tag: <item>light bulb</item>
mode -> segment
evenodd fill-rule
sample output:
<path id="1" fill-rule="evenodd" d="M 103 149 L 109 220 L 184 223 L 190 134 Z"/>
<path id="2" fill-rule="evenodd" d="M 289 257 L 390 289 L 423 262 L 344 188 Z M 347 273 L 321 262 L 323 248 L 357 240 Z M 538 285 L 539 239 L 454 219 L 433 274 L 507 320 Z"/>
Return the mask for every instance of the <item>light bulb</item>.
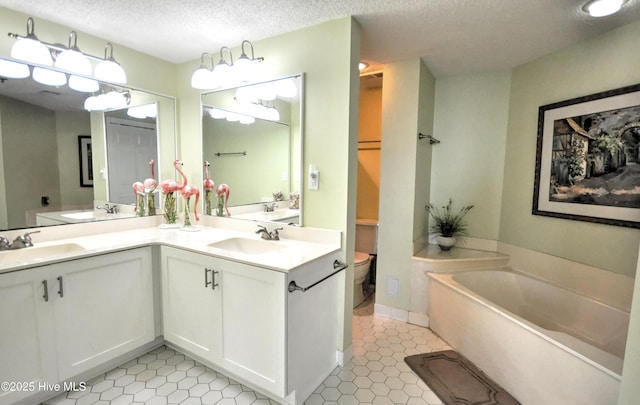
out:
<path id="1" fill-rule="evenodd" d="M 55 66 L 60 69 L 86 76 L 90 76 L 92 72 L 91 64 L 86 56 L 85 56 L 80 52 L 73 49 L 67 49 L 60 53 L 57 57 L 55 62 Z"/>
<path id="2" fill-rule="evenodd" d="M 191 86 L 196 89 L 214 89 L 220 86 L 219 85 L 213 72 L 205 67 L 202 66 L 194 72 L 191 79 Z"/>
<path id="3" fill-rule="evenodd" d="M 45 68 L 35 67 L 33 70 L 33 79 L 38 82 L 42 84 L 53 86 L 61 86 L 67 83 L 66 75 L 63 73 Z"/>
<path id="4" fill-rule="evenodd" d="M 615 13 L 619 11 L 626 0 L 595 0 L 582 7 L 593 17 L 602 17 L 610 15 Z"/>
<path id="5" fill-rule="evenodd" d="M 113 60 L 106 59 L 99 62 L 96 66 L 94 72 L 94 76 L 97 80 L 115 83 L 125 84 L 127 80 L 126 74 L 124 70 L 118 63 Z"/>
<path id="6" fill-rule="evenodd" d="M 46 46 L 36 39 L 26 38 L 17 38 L 11 49 L 11 58 L 27 61 L 36 64 L 47 66 L 51 66 L 53 62 L 49 49 Z"/>
<path id="7" fill-rule="evenodd" d="M 0 59 L 0 75 L 9 78 L 13 78 L 17 79 L 26 78 L 30 76 L 30 71 L 28 65 L 4 59 Z"/>
<path id="8" fill-rule="evenodd" d="M 86 78 L 81 76 L 71 75 L 68 83 L 70 88 L 77 91 L 84 92 L 95 92 L 99 90 L 99 83 L 95 80 Z"/>
<path id="9" fill-rule="evenodd" d="M 293 79 L 289 78 L 276 81 L 274 84 L 275 89 L 275 93 L 279 96 L 285 98 L 292 98 L 297 96 L 298 92 L 296 84 Z"/>

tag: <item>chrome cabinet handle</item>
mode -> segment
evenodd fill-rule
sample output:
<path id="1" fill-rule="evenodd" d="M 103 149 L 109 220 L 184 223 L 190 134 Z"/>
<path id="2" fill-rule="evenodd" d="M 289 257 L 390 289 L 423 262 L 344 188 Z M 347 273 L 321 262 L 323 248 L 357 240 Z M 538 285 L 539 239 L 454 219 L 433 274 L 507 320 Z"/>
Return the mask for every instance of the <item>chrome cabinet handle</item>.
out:
<path id="1" fill-rule="evenodd" d="M 47 302 L 49 301 L 48 288 L 48 284 L 47 280 L 43 280 L 42 282 L 44 290 L 43 298 L 45 302 Z"/>
<path id="2" fill-rule="evenodd" d="M 208 273 L 212 271 L 211 269 L 206 268 L 204 269 L 205 283 L 205 288 L 207 288 L 211 283 L 212 285 L 212 281 L 209 281 L 208 277 Z"/>
<path id="3" fill-rule="evenodd" d="M 216 274 L 219 274 L 219 271 L 213 270 L 212 273 L 212 290 L 215 290 L 215 286 L 216 287 L 220 286 L 216 283 L 215 278 Z"/>
<path id="4" fill-rule="evenodd" d="M 57 277 L 57 278 L 59 285 L 59 289 L 58 293 L 60 297 L 62 297 L 64 296 L 63 285 L 63 280 L 62 276 Z"/>

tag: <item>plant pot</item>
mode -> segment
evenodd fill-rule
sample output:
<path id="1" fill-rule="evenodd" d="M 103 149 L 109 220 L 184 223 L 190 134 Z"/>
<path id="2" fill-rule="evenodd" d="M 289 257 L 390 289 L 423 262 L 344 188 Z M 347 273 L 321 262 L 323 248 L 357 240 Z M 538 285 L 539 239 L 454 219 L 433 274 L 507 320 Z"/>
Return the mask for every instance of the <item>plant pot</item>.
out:
<path id="1" fill-rule="evenodd" d="M 436 236 L 436 241 L 442 251 L 448 251 L 453 248 L 456 242 L 456 238 L 452 237 L 438 236 Z"/>

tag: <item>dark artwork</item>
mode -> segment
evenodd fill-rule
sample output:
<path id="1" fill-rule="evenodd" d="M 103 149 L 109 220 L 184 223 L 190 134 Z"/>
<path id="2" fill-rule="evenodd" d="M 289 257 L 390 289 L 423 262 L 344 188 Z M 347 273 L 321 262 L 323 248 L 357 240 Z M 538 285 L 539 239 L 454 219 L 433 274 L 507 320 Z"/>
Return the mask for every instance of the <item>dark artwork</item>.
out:
<path id="1" fill-rule="evenodd" d="M 549 201 L 560 202 L 632 208 L 640 208 L 640 105 L 630 107 L 567 118 L 554 121 Z"/>

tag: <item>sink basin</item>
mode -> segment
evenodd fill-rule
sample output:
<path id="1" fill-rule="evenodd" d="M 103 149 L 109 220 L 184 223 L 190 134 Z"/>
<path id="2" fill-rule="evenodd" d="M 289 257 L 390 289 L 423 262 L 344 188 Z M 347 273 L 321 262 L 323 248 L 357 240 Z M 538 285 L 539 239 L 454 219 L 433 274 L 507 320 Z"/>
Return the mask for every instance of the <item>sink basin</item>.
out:
<path id="1" fill-rule="evenodd" d="M 94 219 L 96 214 L 92 211 L 86 211 L 84 212 L 78 212 L 63 214 L 61 214 L 61 216 L 67 218 L 80 220 L 89 219 Z"/>
<path id="2" fill-rule="evenodd" d="M 226 239 L 209 244 L 210 247 L 216 248 L 239 253 L 254 255 L 267 253 L 284 248 L 283 244 L 278 242 L 259 239 L 253 239 L 238 237 Z"/>
<path id="3" fill-rule="evenodd" d="M 83 246 L 73 243 L 62 244 L 38 247 L 38 246 L 14 250 L 10 250 L 0 251 L 0 266 L 4 266 L 23 262 L 31 260 L 41 260 L 51 256 L 53 256 L 85 250 Z"/>

